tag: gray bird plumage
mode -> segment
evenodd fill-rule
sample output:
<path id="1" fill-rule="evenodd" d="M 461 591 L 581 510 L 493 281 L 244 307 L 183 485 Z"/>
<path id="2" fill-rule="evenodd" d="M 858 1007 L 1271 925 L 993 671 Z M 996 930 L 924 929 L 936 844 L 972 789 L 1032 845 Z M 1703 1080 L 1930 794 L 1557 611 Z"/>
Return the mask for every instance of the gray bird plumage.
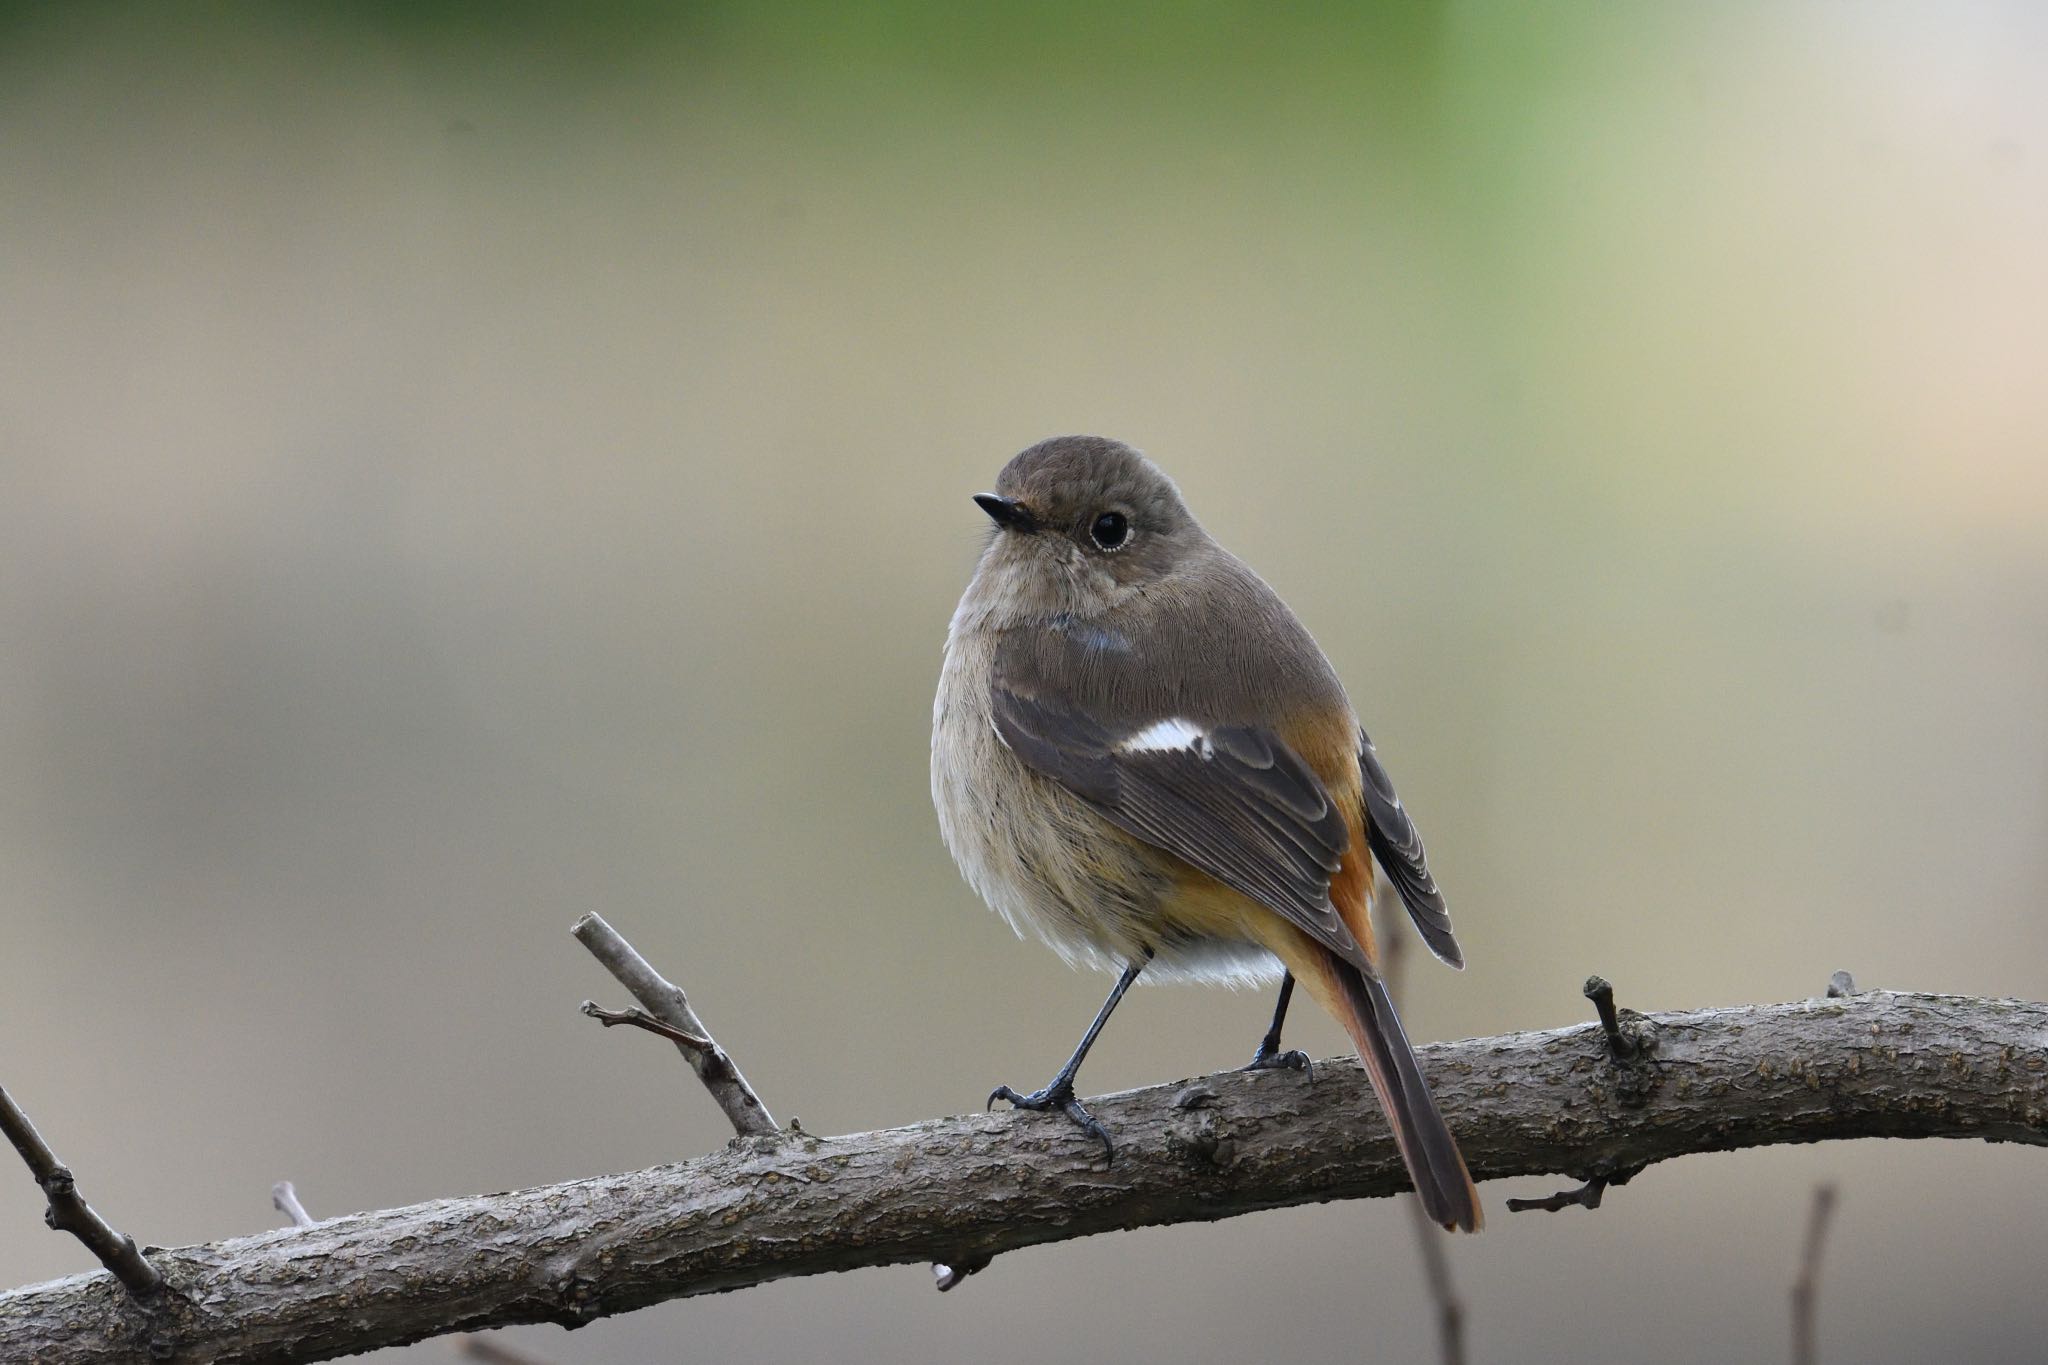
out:
<path id="1" fill-rule="evenodd" d="M 1118 970 L 1120 979 L 1078 1048 L 1046 1088 L 1024 1095 L 1002 1085 L 990 1097 L 1034 1110 L 1060 1109 L 1110 1148 L 1110 1136 L 1075 1097 L 1074 1076 L 1110 1012 L 1141 973 L 1247 982 L 1290 973 L 1351 1032 L 1428 1214 L 1446 1227 L 1475 1230 L 1481 1221 L 1476 1192 L 1377 971 L 1369 916 L 1377 861 L 1434 953 L 1458 965 L 1463 960 L 1417 833 L 1330 665 L 1305 628 L 1262 580 L 1203 531 L 1168 478 L 1130 447 L 1092 436 L 1045 441 L 1010 460 L 992 493 L 975 497 L 996 527 L 951 622 L 934 714 L 931 783 L 944 839 L 973 887 L 1019 931 L 1037 933 L 1069 960 Z M 1286 991 L 1254 1065 L 1275 1064 Z"/>
<path id="2" fill-rule="evenodd" d="M 997 478 L 997 494 L 1030 505 L 1040 529 L 1026 538 L 995 531 L 953 620 L 934 715 L 932 785 L 944 837 L 970 882 L 1018 931 L 1038 934 L 1069 960 L 1115 971 L 1143 944 L 1158 951 L 1154 973 L 1247 982 L 1278 978 L 1280 966 L 1256 943 L 1193 940 L 1154 922 L 1145 905 L 1171 883 L 1154 850 L 1179 857 L 1284 915 L 1338 954 L 1363 965 L 1357 943 L 1329 904 L 1328 883 L 1347 844 L 1342 820 L 1323 785 L 1279 735 L 1291 718 L 1320 709 L 1351 715 L 1350 702 L 1321 649 L 1269 586 L 1199 526 L 1168 477 L 1131 448 L 1099 437 L 1066 437 L 1044 442 L 1017 455 Z M 1359 728 L 1368 841 L 1433 953 L 1457 966 L 1463 962 L 1414 825 Z M 1129 750 L 1128 741 L 1163 721 L 1184 721 L 1208 736 L 1211 758 L 1191 748 Z M 1131 519 L 1130 545 L 1114 554 L 1089 553 L 1088 521 L 1107 509 Z M 1091 816 L 1108 821 L 1148 845 L 1102 856 Z M 1041 809 L 1051 818 L 1030 823 L 1023 812 Z"/>

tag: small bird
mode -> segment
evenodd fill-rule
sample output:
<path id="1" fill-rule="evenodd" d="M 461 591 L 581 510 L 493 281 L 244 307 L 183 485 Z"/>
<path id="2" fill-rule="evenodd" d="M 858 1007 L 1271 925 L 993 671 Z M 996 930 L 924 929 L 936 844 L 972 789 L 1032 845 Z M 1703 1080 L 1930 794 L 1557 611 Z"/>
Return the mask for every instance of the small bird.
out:
<path id="1" fill-rule="evenodd" d="M 1073 1054 L 1044 1088 L 1026 1095 L 1000 1085 L 989 1099 L 1036 1111 L 1060 1110 L 1114 1151 L 1108 1134 L 1075 1097 L 1074 1076 L 1117 1003 L 1138 976 L 1240 983 L 1281 980 L 1274 1018 L 1248 1069 L 1307 1067 L 1306 1056 L 1278 1049 L 1286 1010 L 1296 980 L 1351 1034 L 1428 1216 L 1450 1229 L 1477 1230 L 1479 1200 L 1456 1143 L 1433 1099 L 1378 971 L 1370 914 L 1377 862 L 1435 956 L 1458 968 L 1464 962 L 1418 835 L 1327 658 L 1279 596 L 1196 522 L 1171 479 L 1137 451 L 1109 438 L 1066 435 L 1027 448 L 1002 468 L 994 492 L 974 496 L 995 527 L 951 622 L 933 716 L 932 787 L 943 838 L 969 883 L 1020 934 L 1030 929 L 1070 962 L 1118 972 L 1117 982 Z"/>

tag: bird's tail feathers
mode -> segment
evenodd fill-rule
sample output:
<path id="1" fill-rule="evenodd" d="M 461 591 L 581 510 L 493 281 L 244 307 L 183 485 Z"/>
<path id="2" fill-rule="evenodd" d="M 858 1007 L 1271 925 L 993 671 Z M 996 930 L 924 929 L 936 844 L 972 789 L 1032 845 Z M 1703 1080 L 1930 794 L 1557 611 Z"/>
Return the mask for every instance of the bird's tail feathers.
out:
<path id="1" fill-rule="evenodd" d="M 1452 1230 L 1477 1231 L 1483 1221 L 1477 1194 L 1456 1142 L 1434 1100 L 1382 980 L 1330 954 L 1326 964 L 1346 1008 L 1339 1017 L 1350 1034 L 1391 1127 L 1424 1208 L 1432 1220 Z"/>

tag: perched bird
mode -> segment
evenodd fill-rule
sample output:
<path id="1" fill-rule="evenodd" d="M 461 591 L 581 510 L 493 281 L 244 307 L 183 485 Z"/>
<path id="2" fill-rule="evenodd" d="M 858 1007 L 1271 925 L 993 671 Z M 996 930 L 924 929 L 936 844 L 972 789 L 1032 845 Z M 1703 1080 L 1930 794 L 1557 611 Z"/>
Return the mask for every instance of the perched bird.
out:
<path id="1" fill-rule="evenodd" d="M 1069 961 L 1119 972 L 1116 985 L 1072 1056 L 1044 1089 L 1021 1095 L 1003 1085 L 990 1096 L 1032 1110 L 1060 1109 L 1109 1147 L 1110 1137 L 1075 1097 L 1074 1076 L 1110 1013 L 1142 971 L 1164 978 L 1241 982 L 1280 979 L 1280 1002 L 1250 1067 L 1306 1066 L 1305 1056 L 1278 1051 L 1283 1018 L 1296 981 L 1350 1032 L 1427 1213 L 1446 1227 L 1474 1231 L 1482 1216 L 1463 1158 L 1430 1093 L 1378 971 L 1370 914 L 1377 862 L 1434 954 L 1455 967 L 1464 963 L 1418 836 L 1327 658 L 1279 596 L 1197 524 L 1170 478 L 1132 448 L 1104 437 L 1071 436 L 1043 441 L 1012 458 L 979 504 L 996 528 L 951 622 L 933 718 L 932 788 L 944 840 L 969 882 L 1017 931 L 1033 931 Z"/>

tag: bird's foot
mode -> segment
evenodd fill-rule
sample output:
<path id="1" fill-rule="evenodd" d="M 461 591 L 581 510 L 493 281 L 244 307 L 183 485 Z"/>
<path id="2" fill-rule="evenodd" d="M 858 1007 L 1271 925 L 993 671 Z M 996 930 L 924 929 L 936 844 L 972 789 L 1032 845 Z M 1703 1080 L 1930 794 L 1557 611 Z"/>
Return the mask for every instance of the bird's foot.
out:
<path id="1" fill-rule="evenodd" d="M 1008 1101 L 1014 1108 L 1039 1112 L 1060 1110 L 1085 1132 L 1102 1143 L 1107 1161 L 1113 1162 L 1115 1149 L 1107 1130 L 1076 1098 L 1071 1077 L 1061 1076 L 1040 1090 L 1027 1094 L 1020 1094 L 1007 1085 L 1001 1085 L 991 1092 L 988 1102 L 991 1107 L 998 1100 Z"/>
<path id="2" fill-rule="evenodd" d="M 1269 1038 L 1261 1043 L 1252 1060 L 1239 1069 L 1243 1071 L 1284 1070 L 1301 1070 L 1309 1082 L 1313 1084 L 1313 1069 L 1309 1055 L 1298 1049 L 1291 1049 L 1284 1052 L 1278 1050 L 1277 1040 Z"/>

